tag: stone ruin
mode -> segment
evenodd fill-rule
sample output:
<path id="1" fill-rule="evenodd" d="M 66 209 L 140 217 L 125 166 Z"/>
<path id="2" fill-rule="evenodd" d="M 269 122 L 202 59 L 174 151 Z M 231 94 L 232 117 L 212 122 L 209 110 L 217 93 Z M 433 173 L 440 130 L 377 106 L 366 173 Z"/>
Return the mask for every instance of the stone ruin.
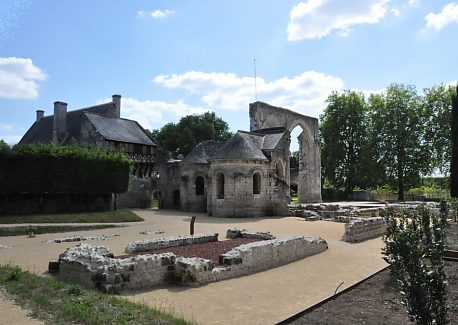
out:
<path id="1" fill-rule="evenodd" d="M 345 223 L 345 229 L 342 240 L 348 242 L 358 242 L 382 236 L 386 233 L 386 223 L 381 213 L 388 208 L 398 210 L 411 210 L 416 208 L 421 204 L 425 205 L 434 213 L 439 213 L 440 208 L 438 203 L 434 202 L 423 202 L 407 201 L 405 202 L 390 203 L 388 202 L 383 205 L 379 203 L 371 207 L 370 206 L 360 207 L 353 205 L 325 204 L 301 204 L 289 205 L 289 211 L 291 215 L 303 218 L 309 221 L 321 220 Z"/>
<path id="2" fill-rule="evenodd" d="M 57 262 L 50 262 L 50 268 L 56 271 L 61 279 L 91 288 L 97 288 L 104 292 L 117 293 L 124 289 L 144 289 L 171 283 L 193 286 L 232 278 L 250 274 L 286 264 L 324 251 L 329 247 L 323 238 L 300 236 L 275 240 L 271 233 L 251 233 L 245 230 L 228 229 L 229 236 L 249 238 L 252 236 L 263 240 L 238 246 L 226 253 L 219 256 L 220 266 L 215 266 L 212 261 L 198 257 L 188 258 L 169 253 L 136 255 L 125 258 L 115 258 L 113 253 L 104 246 L 92 246 L 84 243 L 80 243 L 61 254 Z M 125 251 L 136 252 L 153 247 L 168 247 L 193 243 L 217 240 L 218 234 L 208 235 L 200 235 L 175 237 L 150 241 L 139 241 L 129 244 Z"/>

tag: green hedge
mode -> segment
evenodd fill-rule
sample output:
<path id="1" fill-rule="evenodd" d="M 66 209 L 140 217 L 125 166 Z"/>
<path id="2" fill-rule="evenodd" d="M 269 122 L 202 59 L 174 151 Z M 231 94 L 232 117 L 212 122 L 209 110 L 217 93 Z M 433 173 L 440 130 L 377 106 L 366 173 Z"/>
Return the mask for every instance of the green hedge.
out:
<path id="1" fill-rule="evenodd" d="M 12 148 L 5 146 L 0 146 L 0 193 L 80 193 L 89 194 L 120 193 L 127 192 L 130 169 L 130 162 L 122 152 L 104 149 L 97 147 L 65 146 L 59 146 L 51 144 L 35 144 L 33 145 L 17 145 Z"/>

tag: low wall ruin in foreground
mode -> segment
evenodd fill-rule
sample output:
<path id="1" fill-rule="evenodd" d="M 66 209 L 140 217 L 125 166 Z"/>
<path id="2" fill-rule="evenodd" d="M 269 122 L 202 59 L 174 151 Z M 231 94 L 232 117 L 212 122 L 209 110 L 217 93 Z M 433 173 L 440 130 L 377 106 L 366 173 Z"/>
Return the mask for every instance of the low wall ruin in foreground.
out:
<path id="1" fill-rule="evenodd" d="M 104 246 L 93 246 L 83 243 L 68 249 L 58 257 L 58 276 L 66 281 L 80 284 L 90 288 L 96 288 L 106 292 L 117 293 L 124 289 L 143 289 L 173 283 L 194 286 L 250 274 L 279 266 L 325 251 L 329 247 L 323 238 L 298 236 L 290 238 L 264 240 L 241 245 L 224 254 L 219 256 L 220 266 L 215 266 L 212 261 L 198 257 L 190 258 L 178 256 L 172 253 L 150 254 L 132 256 L 125 258 L 117 258 Z M 199 235 L 198 239 L 204 236 L 215 236 L 211 235 Z M 177 236 L 170 241 L 176 242 Z"/>

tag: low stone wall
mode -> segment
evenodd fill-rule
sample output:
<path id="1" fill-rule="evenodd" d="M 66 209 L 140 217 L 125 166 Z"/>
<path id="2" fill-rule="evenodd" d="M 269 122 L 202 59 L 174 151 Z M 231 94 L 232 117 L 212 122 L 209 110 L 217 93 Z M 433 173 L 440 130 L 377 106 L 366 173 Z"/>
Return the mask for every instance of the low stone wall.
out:
<path id="1" fill-rule="evenodd" d="M 125 247 L 125 252 L 129 254 L 143 252 L 165 248 L 172 247 L 188 245 L 192 244 L 210 242 L 214 241 L 218 241 L 218 233 L 212 235 L 206 234 L 198 234 L 186 236 L 179 236 L 175 237 L 163 238 L 151 240 L 141 240 L 130 243 Z"/>
<path id="2" fill-rule="evenodd" d="M 93 246 L 83 243 L 68 249 L 59 256 L 58 276 L 65 281 L 77 283 L 90 288 L 96 288 L 106 292 L 118 293 L 121 289 L 141 289 L 171 283 L 194 286 L 250 274 L 286 264 L 324 251 L 328 247 L 326 241 L 320 238 L 306 237 L 295 237 L 291 238 L 267 240 L 242 245 L 225 254 L 220 255 L 220 266 L 214 268 L 213 261 L 201 258 L 186 258 L 170 253 L 140 255 L 122 259 L 115 259 L 110 251 L 105 246 Z"/>
<path id="3" fill-rule="evenodd" d="M 232 228 L 227 230 L 226 234 L 226 238 L 230 239 L 241 238 L 248 238 L 264 240 L 268 240 L 275 239 L 275 235 L 274 237 L 270 232 L 250 232 L 245 229 L 240 230 L 236 228 Z"/>
<path id="4" fill-rule="evenodd" d="M 357 242 L 376 237 L 380 236 L 385 234 L 386 230 L 386 222 L 383 217 L 377 217 L 373 218 L 369 218 L 359 219 L 355 218 L 349 222 L 345 224 L 345 230 L 343 240 L 347 242 Z"/>
<path id="5" fill-rule="evenodd" d="M 174 270 L 175 260 L 175 255 L 171 253 L 167 253 L 152 255 L 141 255 L 123 259 L 117 259 L 113 258 L 113 254 L 104 246 L 93 246 L 82 243 L 67 250 L 59 256 L 59 268 L 58 277 L 67 282 L 77 283 L 86 287 L 99 289 L 104 292 L 117 293 L 122 289 L 135 289 L 148 288 L 166 283 L 172 279 Z"/>

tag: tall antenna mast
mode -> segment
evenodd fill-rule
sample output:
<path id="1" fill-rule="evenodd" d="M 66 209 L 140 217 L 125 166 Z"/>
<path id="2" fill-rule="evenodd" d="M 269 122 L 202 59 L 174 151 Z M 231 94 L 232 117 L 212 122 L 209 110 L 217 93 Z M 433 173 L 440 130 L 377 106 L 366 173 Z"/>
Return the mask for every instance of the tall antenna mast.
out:
<path id="1" fill-rule="evenodd" d="M 254 74 L 255 90 L 255 101 L 257 101 L 257 81 L 256 66 L 256 60 L 254 57 Z"/>

